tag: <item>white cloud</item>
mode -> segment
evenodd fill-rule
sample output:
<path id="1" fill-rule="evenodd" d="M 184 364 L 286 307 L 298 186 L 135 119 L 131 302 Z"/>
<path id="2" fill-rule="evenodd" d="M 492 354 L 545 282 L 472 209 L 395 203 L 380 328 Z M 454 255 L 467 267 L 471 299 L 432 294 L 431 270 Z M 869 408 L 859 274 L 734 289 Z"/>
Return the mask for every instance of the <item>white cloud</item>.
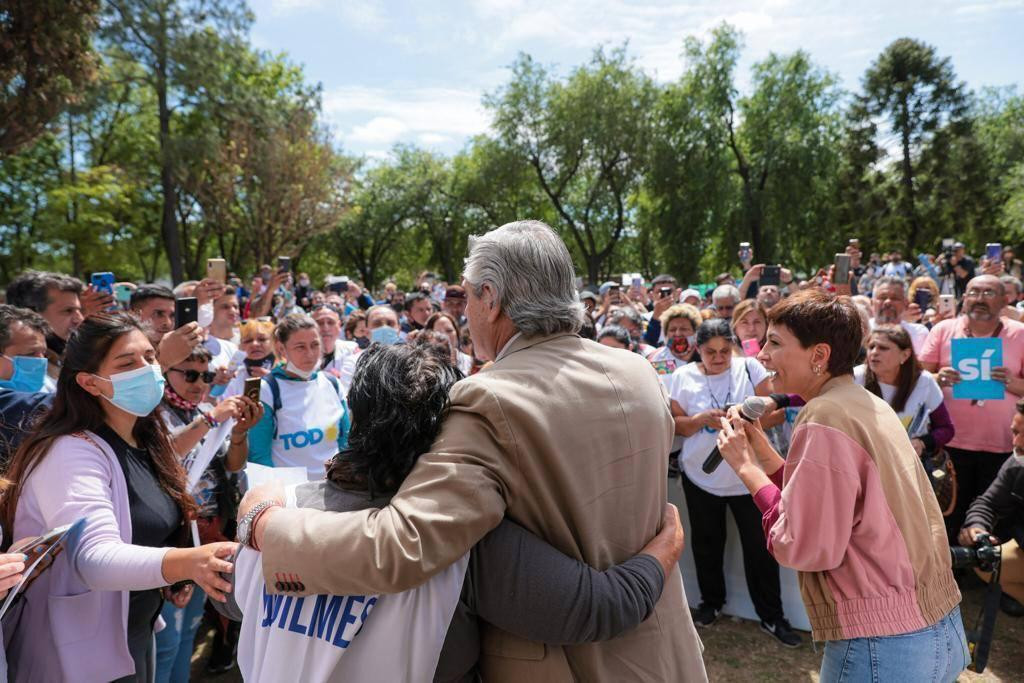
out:
<path id="1" fill-rule="evenodd" d="M 323 103 L 324 112 L 338 130 L 343 143 L 392 144 L 401 140 L 414 138 L 425 144 L 433 145 L 447 143 L 486 131 L 489 125 L 489 119 L 480 102 L 481 93 L 476 90 L 463 90 L 448 88 L 373 88 L 356 86 L 335 88 L 325 92 Z"/>
<path id="2" fill-rule="evenodd" d="M 348 136 L 351 140 L 362 143 L 380 143 L 389 144 L 399 139 L 409 129 L 407 125 L 401 121 L 390 117 L 375 117 L 364 125 L 356 125 Z"/>
<path id="3" fill-rule="evenodd" d="M 447 143 L 452 141 L 451 137 L 435 133 L 425 133 L 418 135 L 418 140 L 425 145 L 434 145 L 443 143 Z"/>
<path id="4" fill-rule="evenodd" d="M 271 13 L 277 16 L 291 14 L 300 11 L 319 9 L 327 5 L 327 0 L 270 0 L 269 7 Z"/>

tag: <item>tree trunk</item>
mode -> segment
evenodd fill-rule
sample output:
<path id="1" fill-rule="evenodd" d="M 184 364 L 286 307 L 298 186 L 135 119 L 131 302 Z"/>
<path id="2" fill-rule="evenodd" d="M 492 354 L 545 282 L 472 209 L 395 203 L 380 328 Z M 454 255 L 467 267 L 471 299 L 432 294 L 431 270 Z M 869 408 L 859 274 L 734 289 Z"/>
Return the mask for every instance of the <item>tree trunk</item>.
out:
<path id="1" fill-rule="evenodd" d="M 184 279 L 183 259 L 181 239 L 175 214 L 176 206 L 176 192 L 173 176 L 173 168 L 170 147 L 171 136 L 170 129 L 170 121 L 171 115 L 168 102 L 166 31 L 162 31 L 159 37 L 159 48 L 161 52 L 157 59 L 156 92 L 158 104 L 160 157 L 160 168 L 162 200 L 162 209 L 161 232 L 173 284 L 177 284 Z"/>
<path id="2" fill-rule="evenodd" d="M 914 253 L 920 232 L 920 228 L 916 211 L 916 206 L 913 183 L 913 170 L 910 147 L 911 143 L 909 125 L 905 125 L 901 131 L 902 155 L 902 182 L 904 193 L 902 204 L 905 217 L 908 222 L 909 229 L 907 249 Z M 902 103 L 904 122 L 909 121 L 906 99 Z"/>

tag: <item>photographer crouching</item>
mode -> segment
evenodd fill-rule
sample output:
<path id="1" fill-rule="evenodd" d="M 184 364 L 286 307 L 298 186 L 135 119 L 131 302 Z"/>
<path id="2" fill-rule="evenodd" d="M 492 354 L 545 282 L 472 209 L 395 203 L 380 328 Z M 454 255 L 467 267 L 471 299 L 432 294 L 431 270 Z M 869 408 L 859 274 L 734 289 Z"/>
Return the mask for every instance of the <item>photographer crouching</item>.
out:
<path id="1" fill-rule="evenodd" d="M 958 538 L 960 544 L 971 551 L 967 566 L 976 566 L 975 572 L 986 581 L 990 581 L 992 557 L 1001 554 L 1001 566 L 999 581 L 1005 595 L 1002 601 L 1002 611 L 1012 616 L 1024 616 L 1024 555 L 1020 545 L 1024 540 L 1024 398 L 1016 403 L 1016 411 L 1011 424 L 1013 453 L 1000 468 L 996 478 L 986 491 L 975 499 L 969 508 Z M 995 545 L 1001 542 L 1001 553 L 987 547 L 990 537 Z M 998 539 L 994 535 L 997 529 L 1000 533 Z"/>
<path id="2" fill-rule="evenodd" d="M 1013 452 L 1000 469 L 996 478 L 986 491 L 971 503 L 958 537 L 961 547 L 951 547 L 953 568 L 972 568 L 989 585 L 976 628 L 967 632 L 972 661 L 970 669 L 980 674 L 985 668 L 993 635 L 996 616 L 999 610 L 1013 617 L 1024 616 L 1024 554 L 1020 548 L 1024 538 L 1024 398 L 1015 404 L 1016 410 L 1011 423 Z M 1000 538 L 1010 538 L 1005 543 Z"/>

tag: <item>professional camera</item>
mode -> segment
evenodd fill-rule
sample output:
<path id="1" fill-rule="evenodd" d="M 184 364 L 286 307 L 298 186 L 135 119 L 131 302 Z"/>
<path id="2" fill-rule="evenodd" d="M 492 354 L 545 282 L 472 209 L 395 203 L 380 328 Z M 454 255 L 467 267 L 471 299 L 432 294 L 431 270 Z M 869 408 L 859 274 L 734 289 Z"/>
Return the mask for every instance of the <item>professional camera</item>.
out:
<path id="1" fill-rule="evenodd" d="M 977 537 L 973 547 L 950 546 L 953 569 L 967 568 L 977 568 L 985 572 L 992 572 L 999 565 L 1001 558 L 1001 546 L 994 543 L 991 536 L 985 534 Z"/>

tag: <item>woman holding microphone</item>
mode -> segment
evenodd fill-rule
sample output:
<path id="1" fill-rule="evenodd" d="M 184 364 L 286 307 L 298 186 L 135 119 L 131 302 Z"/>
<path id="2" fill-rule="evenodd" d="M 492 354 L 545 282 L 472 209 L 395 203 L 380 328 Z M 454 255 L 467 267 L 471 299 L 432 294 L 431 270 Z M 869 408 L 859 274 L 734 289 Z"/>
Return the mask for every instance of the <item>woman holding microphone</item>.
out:
<path id="1" fill-rule="evenodd" d="M 854 382 L 853 367 L 862 340 L 859 313 L 848 301 L 812 289 L 793 296 L 770 309 L 768 341 L 758 357 L 776 374 L 775 388 L 807 401 L 797 420 L 787 460 L 778 457 L 759 426 L 736 417 L 721 422 L 718 446 L 761 510 L 768 548 L 781 565 L 799 570 L 801 591 L 816 641 L 826 641 L 820 679 L 824 682 L 873 680 L 954 681 L 970 660 L 959 609 L 960 594 L 952 575 L 949 549 L 941 513 L 903 425 L 887 403 Z"/>

